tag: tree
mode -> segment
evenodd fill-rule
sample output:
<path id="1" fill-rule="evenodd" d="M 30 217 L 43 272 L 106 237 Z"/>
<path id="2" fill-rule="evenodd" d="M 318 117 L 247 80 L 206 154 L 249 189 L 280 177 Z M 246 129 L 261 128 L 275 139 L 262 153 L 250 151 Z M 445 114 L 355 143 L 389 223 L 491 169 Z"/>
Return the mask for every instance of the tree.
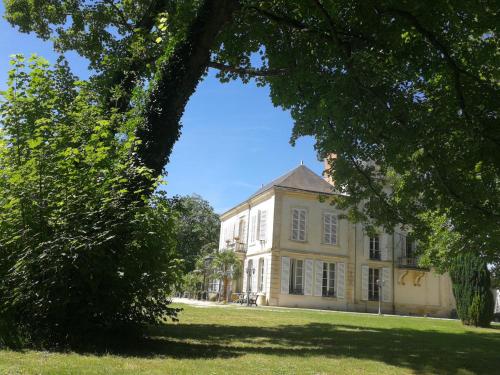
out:
<path id="1" fill-rule="evenodd" d="M 184 261 L 184 269 L 186 273 L 195 270 L 195 264 L 197 259 L 214 251 L 219 245 L 220 219 L 208 202 L 198 195 L 191 196 L 176 196 L 169 199 L 173 211 L 178 215 L 177 226 L 177 251 L 179 255 Z"/>
<path id="2" fill-rule="evenodd" d="M 217 279 L 222 280 L 223 284 L 223 301 L 227 302 L 228 298 L 228 287 L 231 280 L 238 277 L 241 274 L 242 262 L 237 256 L 235 252 L 230 250 L 222 250 L 214 254 L 214 255 L 211 265 L 213 274 Z"/>
<path id="3" fill-rule="evenodd" d="M 464 324 L 484 327 L 488 327 L 493 319 L 494 307 L 494 301 L 490 283 L 490 275 L 485 261 L 481 259 L 476 253 L 470 252 L 464 252 L 455 257 L 449 271 L 453 282 L 453 290 L 457 304 L 457 309 L 458 315 Z"/>
<path id="4" fill-rule="evenodd" d="M 48 1 L 33 3 L 22 0 L 6 0 L 6 18 L 25 32 L 33 31 L 43 38 L 53 37 L 59 50 L 73 49 L 88 58 L 97 72 L 95 80 L 106 82 L 104 92 L 111 87 L 119 99 L 128 98 L 133 87 L 151 78 L 142 121 L 136 129 L 142 142 L 137 156 L 157 174 L 161 171 L 179 134 L 179 120 L 186 102 L 208 66 L 219 69 L 221 81 L 240 78 L 245 82 L 254 76 L 261 85 L 270 85 L 273 103 L 291 111 L 295 124 L 292 141 L 303 135 L 313 135 L 317 141 L 316 147 L 321 157 L 333 156 L 331 173 L 339 190 L 348 193 L 338 203 L 351 209 L 351 219 L 367 221 L 371 218 L 391 229 L 398 223 L 427 226 L 418 214 L 436 210 L 448 217 L 458 232 L 475 241 L 474 248 L 491 256 L 498 254 L 500 231 L 499 157 L 497 151 L 500 137 L 497 130 L 499 93 L 496 86 L 498 37 L 495 31 L 498 8 L 496 2 L 436 2 L 428 4 L 387 0 L 375 3 L 342 0 L 293 2 L 278 0 L 264 2 L 248 0 L 165 1 L 153 0 L 136 5 L 127 1 L 102 1 L 97 5 L 63 0 L 58 6 Z M 251 55 L 260 55 L 260 65 L 252 66 Z"/>
<path id="5" fill-rule="evenodd" d="M 180 117 L 187 101 L 208 67 L 219 69 L 221 81 L 240 78 L 245 82 L 254 76 L 260 85 L 270 85 L 272 103 L 290 111 L 295 122 L 292 140 L 304 135 L 314 135 L 319 156 L 330 158 L 332 176 L 343 195 L 336 203 L 342 208 L 348 208 L 350 219 L 384 226 L 389 230 L 402 223 L 414 229 L 414 236 L 424 241 L 432 227 L 427 215 L 445 216 L 447 224 L 467 242 L 467 246 L 489 261 L 498 261 L 500 244 L 500 210 L 498 106 L 500 102 L 497 80 L 499 69 L 496 52 L 499 46 L 497 29 L 498 7 L 495 1 L 473 2 L 422 2 L 319 0 L 296 2 L 280 0 L 261 1 L 243 0 L 168 1 L 152 0 L 136 7 L 129 1 L 101 1 L 97 6 L 85 2 L 63 1 L 55 5 L 50 1 L 6 0 L 7 19 L 25 32 L 33 31 L 43 38 L 53 37 L 60 50 L 74 49 L 94 63 L 97 73 L 93 81 L 101 88 L 109 108 L 120 111 L 130 106 L 131 91 L 144 82 L 151 82 L 135 132 L 139 140 L 137 159 L 159 176 L 180 133 Z M 139 178 L 131 181 L 131 192 L 148 184 Z M 459 245 L 451 249 L 449 261 L 463 249 Z M 250 63 L 256 54 L 261 57 L 257 66 Z M 108 65 L 110 52 L 115 52 L 116 60 Z"/>
<path id="6" fill-rule="evenodd" d="M 116 124 L 124 117 L 109 116 L 97 103 L 97 95 L 88 84 L 76 80 L 62 59 L 52 69 L 44 59 L 34 57 L 27 61 L 20 55 L 12 60 L 13 68 L 9 75 L 9 86 L 0 105 L 0 276 L 0 325 L 8 324 L 11 332 L 19 332 L 34 344 L 49 345 L 70 345 L 118 330 L 132 330 L 146 324 L 163 321 L 167 316 L 175 319 L 178 310 L 170 307 L 169 295 L 179 276 L 180 264 L 175 252 L 174 216 L 164 196 L 143 191 L 141 200 L 127 200 L 127 177 L 142 173 L 142 179 L 151 178 L 147 169 L 134 167 L 130 160 L 134 150 L 133 134 L 129 123 Z M 120 127 L 120 138 L 111 131 L 112 127 Z"/>

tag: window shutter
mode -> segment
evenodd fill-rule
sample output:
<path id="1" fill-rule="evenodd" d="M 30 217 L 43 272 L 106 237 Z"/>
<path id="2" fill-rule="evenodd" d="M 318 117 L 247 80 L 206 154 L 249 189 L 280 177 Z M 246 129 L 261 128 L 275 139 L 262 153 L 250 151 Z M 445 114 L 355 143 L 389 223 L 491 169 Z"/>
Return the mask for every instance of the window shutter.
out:
<path id="1" fill-rule="evenodd" d="M 336 294 L 338 298 L 345 298 L 345 276 L 346 272 L 345 271 L 345 263 L 337 263 L 336 266 Z"/>
<path id="2" fill-rule="evenodd" d="M 241 227 L 239 235 L 240 237 L 240 242 L 245 243 L 247 242 L 246 233 L 247 232 L 246 227 L 247 225 L 246 218 L 243 218 L 240 223 Z"/>
<path id="3" fill-rule="evenodd" d="M 383 283 L 382 288 L 382 301 L 385 302 L 390 302 L 391 300 L 391 296 L 392 290 L 391 285 L 390 268 L 386 267 L 382 269 L 382 279 Z"/>
<path id="4" fill-rule="evenodd" d="M 243 279 L 242 293 L 246 293 L 247 289 L 247 272 L 248 264 L 248 260 L 247 258 L 244 262 Z"/>
<path id="5" fill-rule="evenodd" d="M 260 211 L 259 233 L 259 240 L 266 240 L 267 224 L 267 211 Z"/>
<path id="6" fill-rule="evenodd" d="M 253 215 L 251 218 L 250 236 L 250 241 L 251 243 L 255 242 L 256 224 L 257 219 L 256 215 Z"/>
<path id="7" fill-rule="evenodd" d="M 362 289 L 361 298 L 363 300 L 368 300 L 368 293 L 369 273 L 369 268 L 366 264 L 361 267 L 362 275 L 361 285 Z"/>
<path id="8" fill-rule="evenodd" d="M 281 294 L 288 294 L 289 292 L 290 266 L 290 258 L 288 257 L 283 256 L 282 258 L 281 256 Z"/>
<path id="9" fill-rule="evenodd" d="M 337 237 L 338 229 L 338 220 L 337 215 L 333 215 L 332 213 L 331 220 L 331 244 L 336 245 L 338 242 Z"/>
<path id="10" fill-rule="evenodd" d="M 299 219 L 299 240 L 304 241 L 306 240 L 306 210 L 300 210 L 299 213 L 300 214 Z"/>
<path id="11" fill-rule="evenodd" d="M 369 258 L 369 254 L 370 238 L 367 233 L 366 235 L 365 233 L 364 238 L 364 256 L 367 258 Z"/>
<path id="12" fill-rule="evenodd" d="M 259 271 L 258 269 L 259 263 L 257 259 L 252 263 L 254 263 L 253 266 L 255 270 L 255 273 L 252 273 L 252 277 L 251 281 L 252 281 L 251 289 L 254 293 L 258 291 L 258 281 Z"/>
<path id="13" fill-rule="evenodd" d="M 238 237 L 239 239 L 240 225 L 240 220 L 236 220 L 234 224 L 234 237 Z"/>
<path id="14" fill-rule="evenodd" d="M 381 260 L 385 261 L 389 260 L 389 247 L 388 249 L 389 243 L 389 235 L 385 233 L 384 233 L 380 235 L 381 259 Z"/>
<path id="15" fill-rule="evenodd" d="M 305 261 L 305 276 L 304 291 L 304 295 L 312 295 L 313 293 L 313 260 L 307 259 Z"/>
<path id="16" fill-rule="evenodd" d="M 291 236 L 292 240 L 298 240 L 299 238 L 299 210 L 297 209 L 293 209 L 292 212 L 292 225 L 291 229 L 292 231 Z"/>
<path id="17" fill-rule="evenodd" d="M 269 260 L 266 256 L 264 259 L 264 267 L 263 286 L 263 292 L 267 294 L 268 287 L 267 286 L 268 274 Z"/>
<path id="18" fill-rule="evenodd" d="M 322 296 L 322 289 L 323 269 L 323 262 L 321 261 L 316 260 L 315 263 L 315 282 L 314 295 L 317 296 Z"/>
<path id="19" fill-rule="evenodd" d="M 324 238 L 323 240 L 325 244 L 330 244 L 331 242 L 331 215 L 327 213 L 323 215 L 324 226 L 323 224 L 324 232 Z"/>

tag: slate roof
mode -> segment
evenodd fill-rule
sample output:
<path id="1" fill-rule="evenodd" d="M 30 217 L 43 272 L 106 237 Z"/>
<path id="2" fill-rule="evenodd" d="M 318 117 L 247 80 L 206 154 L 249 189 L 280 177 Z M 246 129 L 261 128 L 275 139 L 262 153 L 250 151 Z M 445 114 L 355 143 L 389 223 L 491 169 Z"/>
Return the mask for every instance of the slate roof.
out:
<path id="1" fill-rule="evenodd" d="M 319 176 L 310 169 L 303 165 L 301 165 L 276 179 L 264 186 L 248 198 L 250 199 L 257 196 L 273 187 L 280 187 L 319 193 L 328 194 L 334 193 L 333 186 L 326 182 L 323 178 Z"/>

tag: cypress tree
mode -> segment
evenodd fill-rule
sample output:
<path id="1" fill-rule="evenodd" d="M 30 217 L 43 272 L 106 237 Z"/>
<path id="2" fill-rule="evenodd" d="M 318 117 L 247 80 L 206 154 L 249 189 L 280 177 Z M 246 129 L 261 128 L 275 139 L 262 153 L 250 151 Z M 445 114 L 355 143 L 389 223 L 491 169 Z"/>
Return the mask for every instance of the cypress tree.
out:
<path id="1" fill-rule="evenodd" d="M 493 296 L 490 288 L 491 284 L 490 278 L 490 274 L 485 261 L 477 254 L 470 252 L 462 253 L 455 258 L 451 266 L 450 273 L 453 291 L 456 300 L 458 316 L 465 325 L 470 325 L 484 327 L 488 327 L 493 317 Z"/>

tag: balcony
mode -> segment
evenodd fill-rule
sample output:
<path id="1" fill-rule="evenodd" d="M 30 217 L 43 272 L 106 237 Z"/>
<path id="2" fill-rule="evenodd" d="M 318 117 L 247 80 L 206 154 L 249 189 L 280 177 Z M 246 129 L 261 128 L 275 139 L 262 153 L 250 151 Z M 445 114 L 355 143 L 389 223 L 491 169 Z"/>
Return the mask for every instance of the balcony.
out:
<path id="1" fill-rule="evenodd" d="M 240 242 L 236 242 L 235 245 L 235 252 L 244 253 L 246 253 L 247 249 L 247 247 L 245 243 Z"/>
<path id="2" fill-rule="evenodd" d="M 298 295 L 303 295 L 304 293 L 303 288 L 297 287 L 295 288 L 290 288 L 289 290 L 289 294 Z"/>
<path id="3" fill-rule="evenodd" d="M 238 240 L 236 237 L 235 240 L 232 242 L 231 243 L 228 239 L 226 242 L 226 249 L 234 251 L 238 253 L 246 253 L 247 249 L 247 248 L 246 244 L 242 242 L 238 242 Z"/>
<path id="4" fill-rule="evenodd" d="M 423 267 L 419 266 L 418 261 L 418 257 L 411 257 L 403 256 L 398 258 L 398 267 L 400 268 L 419 269 L 426 269 Z"/>

